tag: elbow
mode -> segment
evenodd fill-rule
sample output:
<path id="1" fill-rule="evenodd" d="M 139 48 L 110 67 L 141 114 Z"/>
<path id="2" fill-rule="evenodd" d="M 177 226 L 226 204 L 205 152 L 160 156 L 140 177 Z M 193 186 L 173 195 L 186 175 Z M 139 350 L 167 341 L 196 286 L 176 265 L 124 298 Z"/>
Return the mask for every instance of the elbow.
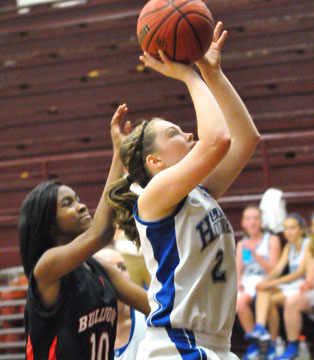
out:
<path id="1" fill-rule="evenodd" d="M 104 244 L 107 245 L 113 240 L 115 233 L 116 228 L 115 227 L 113 224 L 111 224 L 103 231 L 102 235 L 102 239 Z"/>
<path id="2" fill-rule="evenodd" d="M 253 147 L 256 147 L 258 143 L 259 143 L 261 139 L 261 135 L 256 128 L 255 128 L 253 132 L 250 137 L 250 141 Z"/>
<path id="3" fill-rule="evenodd" d="M 221 134 L 217 140 L 218 150 L 218 151 L 221 155 L 223 157 L 227 154 L 230 149 L 232 142 L 232 140 L 230 134 L 227 132 L 225 132 Z"/>
<path id="4" fill-rule="evenodd" d="M 150 304 L 146 305 L 144 310 L 144 314 L 148 317 L 151 311 L 151 309 L 149 305 Z"/>
<path id="5" fill-rule="evenodd" d="M 261 137 L 260 133 L 255 129 L 255 130 L 244 142 L 243 140 L 246 150 L 247 148 L 247 151 L 252 153 L 253 152 L 260 141 Z"/>
<path id="6" fill-rule="evenodd" d="M 202 145 L 202 150 L 200 150 L 201 154 L 203 155 L 206 162 L 208 165 L 208 158 L 210 158 L 214 157 L 218 163 L 224 158 L 230 149 L 232 142 L 232 140 L 229 132 L 227 131 L 222 131 L 218 133 L 213 137 L 208 138 L 210 139 L 203 139 L 198 142 L 203 144 Z"/>
<path id="7" fill-rule="evenodd" d="M 258 144 L 261 139 L 261 134 L 256 130 L 254 133 L 253 138 L 253 143 L 254 141 L 256 145 Z"/>

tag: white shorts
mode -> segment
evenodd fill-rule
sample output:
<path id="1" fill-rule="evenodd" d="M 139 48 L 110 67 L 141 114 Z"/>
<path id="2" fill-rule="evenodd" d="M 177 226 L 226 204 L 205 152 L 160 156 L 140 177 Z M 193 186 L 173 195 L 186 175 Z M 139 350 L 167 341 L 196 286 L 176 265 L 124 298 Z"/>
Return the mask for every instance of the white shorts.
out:
<path id="1" fill-rule="evenodd" d="M 243 276 L 241 280 L 241 285 L 242 285 L 244 289 L 244 293 L 248 294 L 249 295 L 253 298 L 256 296 L 256 285 L 263 280 L 264 276 L 260 275 L 252 275 L 254 274 L 247 276 Z"/>
<path id="2" fill-rule="evenodd" d="M 221 350 L 209 348 L 211 346 L 206 346 L 199 345 L 197 340 L 194 337 L 194 333 L 190 331 L 186 331 L 179 329 L 172 329 L 167 331 L 165 328 L 148 328 L 146 332 L 145 338 L 141 341 L 137 355 L 136 360 L 186 360 L 184 359 L 193 360 L 240 360 L 237 356 L 228 350 Z M 218 345 L 218 348 L 230 347 L 229 340 L 221 341 L 221 346 Z"/>
<path id="3" fill-rule="evenodd" d="M 285 283 L 278 285 L 278 287 L 286 298 L 290 297 L 299 293 L 299 285 L 305 280 L 302 278 L 299 279 L 289 283 Z"/>
<path id="4" fill-rule="evenodd" d="M 314 290 L 308 290 L 310 291 L 306 291 L 305 294 L 305 295 L 311 306 L 314 306 Z"/>

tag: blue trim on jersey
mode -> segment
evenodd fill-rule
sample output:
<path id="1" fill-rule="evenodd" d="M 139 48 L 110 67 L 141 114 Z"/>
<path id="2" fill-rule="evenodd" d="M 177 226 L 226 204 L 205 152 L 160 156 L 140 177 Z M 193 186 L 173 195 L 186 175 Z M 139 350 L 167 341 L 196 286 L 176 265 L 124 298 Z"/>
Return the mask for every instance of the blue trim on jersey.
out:
<path id="1" fill-rule="evenodd" d="M 174 273 L 176 268 L 180 261 L 176 242 L 175 223 L 175 217 L 182 208 L 186 199 L 185 197 L 178 205 L 173 214 L 170 215 L 158 221 L 150 222 L 146 222 L 138 218 L 137 213 L 137 202 L 134 207 L 133 214 L 137 221 L 146 226 L 146 236 L 149 240 L 153 249 L 154 257 L 158 264 L 158 268 L 156 273 L 156 277 L 161 284 L 161 288 L 154 296 L 155 301 L 159 304 L 159 308 L 150 315 L 147 321 L 147 326 L 167 326 L 171 325 L 170 316 L 173 306 L 175 295 Z"/>
<path id="2" fill-rule="evenodd" d="M 202 190 L 206 192 L 211 198 L 213 198 L 210 194 L 209 190 L 205 187 L 203 185 L 200 184 L 196 186 L 198 187 Z"/>
<path id="3" fill-rule="evenodd" d="M 133 337 L 135 325 L 135 313 L 133 308 L 130 309 L 131 313 L 131 320 L 132 318 L 131 329 L 129 339 L 127 344 L 122 347 L 119 348 L 114 350 L 114 356 L 117 357 L 121 356 L 124 352 L 130 343 Z"/>
<path id="4" fill-rule="evenodd" d="M 174 275 L 176 267 L 177 267 L 180 261 L 176 242 L 175 225 L 173 219 L 166 228 L 164 234 L 154 231 L 154 229 L 147 228 L 147 236 L 151 243 L 154 253 L 154 257 L 158 263 L 158 269 L 156 273 L 156 277 L 162 285 L 161 289 L 154 295 L 156 301 L 159 305 L 159 309 L 150 315 L 150 324 L 154 326 L 166 326 L 170 324 L 170 315 L 173 308 L 175 293 Z"/>
<path id="5" fill-rule="evenodd" d="M 190 330 L 166 328 L 169 337 L 175 345 L 183 360 L 207 360 L 207 356 L 204 350 L 200 347 L 196 347 L 195 337 L 193 331 Z"/>

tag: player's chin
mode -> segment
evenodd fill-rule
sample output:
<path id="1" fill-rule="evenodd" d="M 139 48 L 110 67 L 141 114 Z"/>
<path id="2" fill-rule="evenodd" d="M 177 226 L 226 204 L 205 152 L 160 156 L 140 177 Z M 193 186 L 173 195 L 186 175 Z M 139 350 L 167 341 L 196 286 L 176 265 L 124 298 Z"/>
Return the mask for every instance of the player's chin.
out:
<path id="1" fill-rule="evenodd" d="M 92 222 L 92 218 L 90 217 L 86 217 L 80 220 L 80 226 L 79 226 L 82 232 L 86 231 L 87 230 L 91 227 Z"/>

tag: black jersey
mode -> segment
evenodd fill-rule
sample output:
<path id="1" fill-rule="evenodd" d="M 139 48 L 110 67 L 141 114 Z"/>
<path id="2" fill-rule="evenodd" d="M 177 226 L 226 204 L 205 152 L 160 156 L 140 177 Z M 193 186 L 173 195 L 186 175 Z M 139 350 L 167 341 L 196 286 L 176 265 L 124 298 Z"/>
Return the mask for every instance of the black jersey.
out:
<path id="1" fill-rule="evenodd" d="M 109 360 L 113 359 L 117 317 L 117 298 L 115 290 L 103 268 L 95 259 L 91 258 L 87 262 L 92 271 L 88 270 L 86 266 L 82 265 L 63 278 L 59 298 L 56 304 L 50 309 L 44 308 L 36 295 L 34 277 L 32 272 L 29 281 L 29 287 L 25 312 L 25 323 L 27 340 L 26 355 L 26 360 Z"/>

